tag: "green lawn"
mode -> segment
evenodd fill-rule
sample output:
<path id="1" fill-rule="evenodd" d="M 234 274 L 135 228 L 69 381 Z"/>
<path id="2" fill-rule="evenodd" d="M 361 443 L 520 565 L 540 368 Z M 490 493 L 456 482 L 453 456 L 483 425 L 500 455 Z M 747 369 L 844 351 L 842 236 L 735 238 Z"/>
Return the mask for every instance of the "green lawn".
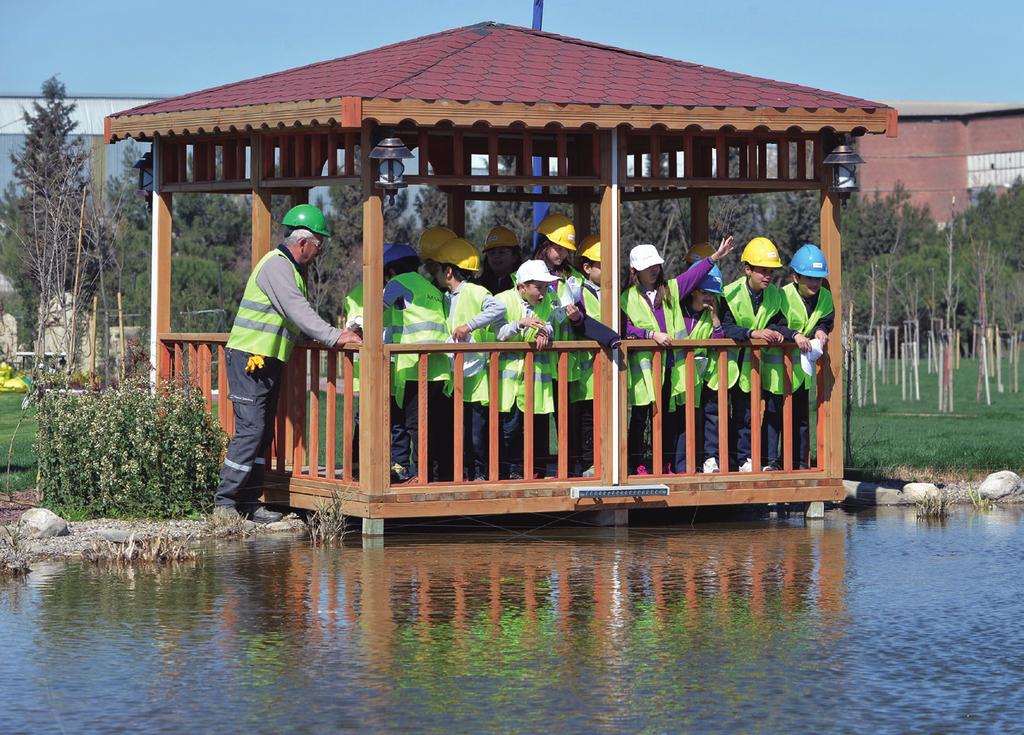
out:
<path id="1" fill-rule="evenodd" d="M 0 495 L 34 487 L 37 473 L 37 461 L 33 446 L 37 427 L 34 410 L 30 410 L 25 414 L 20 426 L 18 425 L 23 413 L 21 406 L 24 394 L 2 393 L 0 397 L 0 469 L 3 475 L 3 480 L 0 484 Z M 8 457 L 10 451 L 10 470 L 8 473 Z M 13 449 L 11 445 L 12 437 L 14 438 Z"/>
<path id="2" fill-rule="evenodd" d="M 1005 360 L 1003 367 L 1004 394 L 997 393 L 995 379 L 990 379 L 992 406 L 976 402 L 977 362 L 964 359 L 954 377 L 954 414 L 938 414 L 937 375 L 927 375 L 923 361 L 920 375 L 921 401 L 902 401 L 900 385 L 877 383 L 879 405 L 853 409 L 851 467 L 865 470 L 869 475 L 903 477 L 909 474 L 905 469 L 930 469 L 939 474 L 955 476 L 970 476 L 1008 469 L 1024 474 L 1021 432 L 1024 415 L 1024 392 L 1012 393 L 1012 375 Z"/>

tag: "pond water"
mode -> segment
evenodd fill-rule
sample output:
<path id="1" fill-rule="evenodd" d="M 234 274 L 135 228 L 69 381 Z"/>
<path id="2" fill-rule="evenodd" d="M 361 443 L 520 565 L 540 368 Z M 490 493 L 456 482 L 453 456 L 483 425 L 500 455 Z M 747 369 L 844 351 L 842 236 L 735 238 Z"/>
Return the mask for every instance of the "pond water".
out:
<path id="1" fill-rule="evenodd" d="M 398 533 L 372 548 L 312 549 L 300 540 L 265 537 L 208 546 L 198 561 L 163 568 L 113 572 L 78 563 L 43 565 L 26 579 L 0 582 L 0 733 L 169 732 L 773 732 L 1012 732 L 1021 727 L 1024 644 L 1022 512 L 1008 509 L 979 514 L 959 510 L 943 524 L 918 522 L 912 509 L 829 513 L 824 522 L 805 524 L 800 517 L 675 526 L 586 529 L 564 528 Z"/>

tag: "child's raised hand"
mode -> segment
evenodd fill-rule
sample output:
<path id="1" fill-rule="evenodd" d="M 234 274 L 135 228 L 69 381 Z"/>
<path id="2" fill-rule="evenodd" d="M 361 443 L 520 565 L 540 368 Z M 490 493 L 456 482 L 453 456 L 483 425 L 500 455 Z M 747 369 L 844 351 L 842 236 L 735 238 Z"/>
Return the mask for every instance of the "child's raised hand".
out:
<path id="1" fill-rule="evenodd" d="M 735 246 L 734 243 L 734 237 L 731 235 L 722 239 L 718 248 L 715 253 L 711 256 L 711 260 L 716 263 L 723 257 L 731 253 Z"/>
<path id="2" fill-rule="evenodd" d="M 467 325 L 463 324 L 455 328 L 451 335 L 454 342 L 464 342 L 468 340 L 472 330 Z"/>

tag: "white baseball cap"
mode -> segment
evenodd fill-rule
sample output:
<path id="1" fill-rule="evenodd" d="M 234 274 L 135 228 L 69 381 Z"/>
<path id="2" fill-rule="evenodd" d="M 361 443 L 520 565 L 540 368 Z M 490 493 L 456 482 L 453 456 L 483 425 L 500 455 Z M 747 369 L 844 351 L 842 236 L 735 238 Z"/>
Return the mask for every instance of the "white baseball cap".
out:
<path id="1" fill-rule="evenodd" d="M 654 265 L 662 265 L 664 261 L 653 244 L 641 244 L 635 246 L 631 249 L 629 257 L 630 267 L 637 271 L 643 270 Z"/>
<path id="2" fill-rule="evenodd" d="M 527 260 L 518 269 L 516 273 L 516 283 L 521 284 L 530 281 L 535 281 L 548 283 L 552 283 L 558 281 L 558 277 L 550 273 L 545 262 L 541 260 Z"/>

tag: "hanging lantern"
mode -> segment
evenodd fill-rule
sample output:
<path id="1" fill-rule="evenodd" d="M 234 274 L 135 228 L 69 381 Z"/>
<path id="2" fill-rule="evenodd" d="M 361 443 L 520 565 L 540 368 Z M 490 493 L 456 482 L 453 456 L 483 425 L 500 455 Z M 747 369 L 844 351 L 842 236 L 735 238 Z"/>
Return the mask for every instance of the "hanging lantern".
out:
<path id="1" fill-rule="evenodd" d="M 403 160 L 413 158 L 413 154 L 405 146 L 399 137 L 385 137 L 374 148 L 370 154 L 370 158 L 378 161 L 378 178 L 374 185 L 383 190 L 385 195 L 389 198 L 389 203 L 393 204 L 398 190 L 407 186 L 404 177 L 405 168 Z"/>
<path id="2" fill-rule="evenodd" d="M 856 170 L 857 166 L 864 163 L 863 159 L 858 155 L 853 146 L 851 138 L 848 134 L 831 151 L 823 160 L 823 164 L 831 167 L 830 191 L 840 194 L 844 202 L 853 193 L 859 190 L 856 178 Z"/>

